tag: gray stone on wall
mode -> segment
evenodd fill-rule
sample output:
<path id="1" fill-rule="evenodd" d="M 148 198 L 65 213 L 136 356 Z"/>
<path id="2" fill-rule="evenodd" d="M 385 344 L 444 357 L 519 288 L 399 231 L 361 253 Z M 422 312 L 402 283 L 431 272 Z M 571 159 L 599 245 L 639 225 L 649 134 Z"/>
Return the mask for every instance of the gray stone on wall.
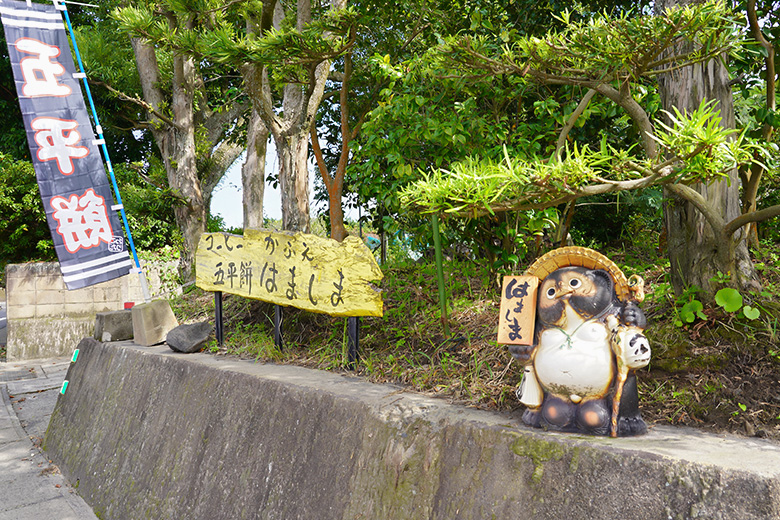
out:
<path id="1" fill-rule="evenodd" d="M 171 330 L 167 335 L 166 340 L 167 345 L 174 351 L 182 353 L 192 353 L 201 351 L 207 343 L 213 328 L 210 321 L 179 325 Z"/>
<path id="2" fill-rule="evenodd" d="M 131 309 L 124 309 L 122 310 L 97 313 L 95 323 L 95 327 L 94 338 L 101 342 L 121 341 L 133 339 L 133 326 L 132 313 Z"/>

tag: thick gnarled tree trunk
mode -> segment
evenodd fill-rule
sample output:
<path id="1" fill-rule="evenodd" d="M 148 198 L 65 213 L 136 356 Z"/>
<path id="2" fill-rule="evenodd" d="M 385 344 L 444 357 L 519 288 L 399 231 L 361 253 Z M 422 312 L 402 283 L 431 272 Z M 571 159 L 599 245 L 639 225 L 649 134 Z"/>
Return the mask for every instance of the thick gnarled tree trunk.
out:
<path id="1" fill-rule="evenodd" d="M 200 107 L 196 107 L 195 98 L 202 85 L 195 59 L 185 54 L 176 54 L 173 59 L 173 72 L 171 80 L 171 92 L 167 95 L 161 88 L 161 75 L 154 45 L 139 39 L 131 39 L 144 98 L 152 123 L 150 127 L 162 158 L 169 187 L 177 200 L 174 207 L 175 222 L 182 234 L 184 244 L 180 264 L 181 277 L 187 281 L 194 277 L 195 254 L 201 236 L 206 230 L 209 204 L 212 192 L 228 167 L 239 156 L 242 149 L 224 138 L 226 128 L 246 108 L 235 103 L 218 112 L 209 111 L 205 97 L 199 100 Z M 210 156 L 203 171 L 199 171 L 195 130 L 202 127 L 209 144 Z"/>
<path id="2" fill-rule="evenodd" d="M 708 218 L 689 200 L 680 197 L 680 190 L 666 189 L 667 202 L 664 207 L 664 212 L 673 287 L 678 295 L 687 287 L 698 286 L 707 296 L 712 296 L 717 288 L 710 280 L 719 273 L 731 276 L 733 286 L 744 289 L 754 286 L 756 277 L 747 247 L 745 230 L 741 229 L 726 238 L 723 233 L 723 226 L 741 215 L 738 171 L 733 169 L 726 179 L 691 186 L 703 199 L 718 219 Z M 681 111 L 693 111 L 703 99 L 717 101 L 723 127 L 735 128 L 733 99 L 727 70 L 720 60 L 713 60 L 706 63 L 693 65 L 659 76 L 659 85 L 663 108 L 672 113 L 674 107 Z M 662 0 L 656 3 L 656 10 L 689 3 L 684 0 Z"/>

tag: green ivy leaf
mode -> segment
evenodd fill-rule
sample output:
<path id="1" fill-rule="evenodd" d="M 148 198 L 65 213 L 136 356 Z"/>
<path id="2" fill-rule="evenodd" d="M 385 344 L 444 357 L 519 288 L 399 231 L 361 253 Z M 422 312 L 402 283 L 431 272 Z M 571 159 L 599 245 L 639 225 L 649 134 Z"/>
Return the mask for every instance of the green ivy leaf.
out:
<path id="1" fill-rule="evenodd" d="M 679 315 L 681 320 L 687 323 L 691 323 L 695 320 L 697 316 L 702 319 L 706 319 L 706 315 L 702 314 L 703 307 L 702 303 L 697 300 L 693 300 L 685 304 L 684 304 L 680 310 Z"/>
<path id="2" fill-rule="evenodd" d="M 743 312 L 746 318 L 753 320 L 757 319 L 760 315 L 760 310 L 747 305 L 743 307 Z"/>
<path id="3" fill-rule="evenodd" d="M 735 312 L 741 308 L 743 303 L 742 295 L 736 290 L 732 288 L 722 288 L 716 294 L 715 299 L 716 303 L 720 306 L 727 312 Z"/>

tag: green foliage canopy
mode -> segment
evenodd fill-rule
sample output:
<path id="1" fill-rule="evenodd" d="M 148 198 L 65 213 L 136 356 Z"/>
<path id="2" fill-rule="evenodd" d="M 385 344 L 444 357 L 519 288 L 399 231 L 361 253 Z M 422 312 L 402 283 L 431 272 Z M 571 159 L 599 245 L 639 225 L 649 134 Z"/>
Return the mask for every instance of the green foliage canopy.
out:
<path id="1" fill-rule="evenodd" d="M 520 35 L 512 31 L 502 31 L 500 41 L 482 36 L 475 37 L 468 35 L 451 38 L 441 49 L 443 58 L 464 67 L 463 72 L 472 74 L 478 71 L 527 75 L 547 84 L 583 84 L 640 81 L 695 63 L 703 62 L 723 54 L 733 54 L 741 48 L 741 39 L 738 30 L 741 20 L 720 0 L 666 10 L 662 15 L 653 16 L 622 12 L 615 14 L 604 13 L 577 22 L 569 11 L 564 11 L 560 17 L 565 27 L 559 31 L 551 31 L 542 37 Z M 667 51 L 684 43 L 690 44 L 686 52 L 672 55 Z"/>
<path id="2" fill-rule="evenodd" d="M 542 38 L 524 37 L 504 45 L 497 56 L 489 58 L 487 40 L 464 37 L 450 41 L 442 47 L 442 56 L 464 70 L 510 75 L 545 84 L 583 85 L 596 90 L 620 105 L 642 129 L 644 154 L 634 148 L 616 149 L 603 140 L 599 147 L 571 145 L 560 161 L 557 154 L 549 158 L 533 157 L 529 160 L 510 159 L 508 153 L 503 162 L 470 160 L 446 170 L 435 170 L 403 191 L 403 203 L 432 212 L 445 212 L 467 216 L 503 211 L 549 207 L 584 196 L 664 184 L 708 181 L 752 160 L 751 154 L 762 148 L 741 135 L 734 139 L 734 131 L 721 128 L 719 115 L 711 104 L 704 103 L 691 114 L 666 114 L 673 123 L 650 122 L 647 113 L 632 96 L 631 91 L 663 70 L 667 71 L 738 49 L 733 15 L 721 1 L 666 11 L 663 16 L 615 17 L 603 14 L 582 22 L 572 22 L 567 14 L 562 15 L 567 27 Z M 668 47 L 684 41 L 693 44 L 689 53 L 671 58 L 664 57 Z"/>

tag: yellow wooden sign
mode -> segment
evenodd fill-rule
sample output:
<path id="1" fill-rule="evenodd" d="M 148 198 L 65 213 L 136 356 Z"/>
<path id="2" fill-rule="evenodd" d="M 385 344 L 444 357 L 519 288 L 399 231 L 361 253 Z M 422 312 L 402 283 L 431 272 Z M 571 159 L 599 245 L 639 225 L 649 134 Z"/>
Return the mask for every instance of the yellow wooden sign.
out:
<path id="1" fill-rule="evenodd" d="M 536 276 L 522 275 L 524 276 L 504 276 L 503 281 L 500 309 L 498 335 L 497 342 L 501 344 L 509 344 L 532 345 L 534 340 L 534 334 L 535 318 L 539 280 Z"/>
<path id="2" fill-rule="evenodd" d="M 383 274 L 369 249 L 357 237 L 348 237 L 342 242 L 301 233 L 291 234 L 257 230 L 246 230 L 244 236 L 221 233 L 208 233 L 201 237 L 196 256 L 196 285 L 204 290 L 226 292 L 281 305 L 338 316 L 383 316 L 382 292 L 371 283 L 383 279 Z"/>

